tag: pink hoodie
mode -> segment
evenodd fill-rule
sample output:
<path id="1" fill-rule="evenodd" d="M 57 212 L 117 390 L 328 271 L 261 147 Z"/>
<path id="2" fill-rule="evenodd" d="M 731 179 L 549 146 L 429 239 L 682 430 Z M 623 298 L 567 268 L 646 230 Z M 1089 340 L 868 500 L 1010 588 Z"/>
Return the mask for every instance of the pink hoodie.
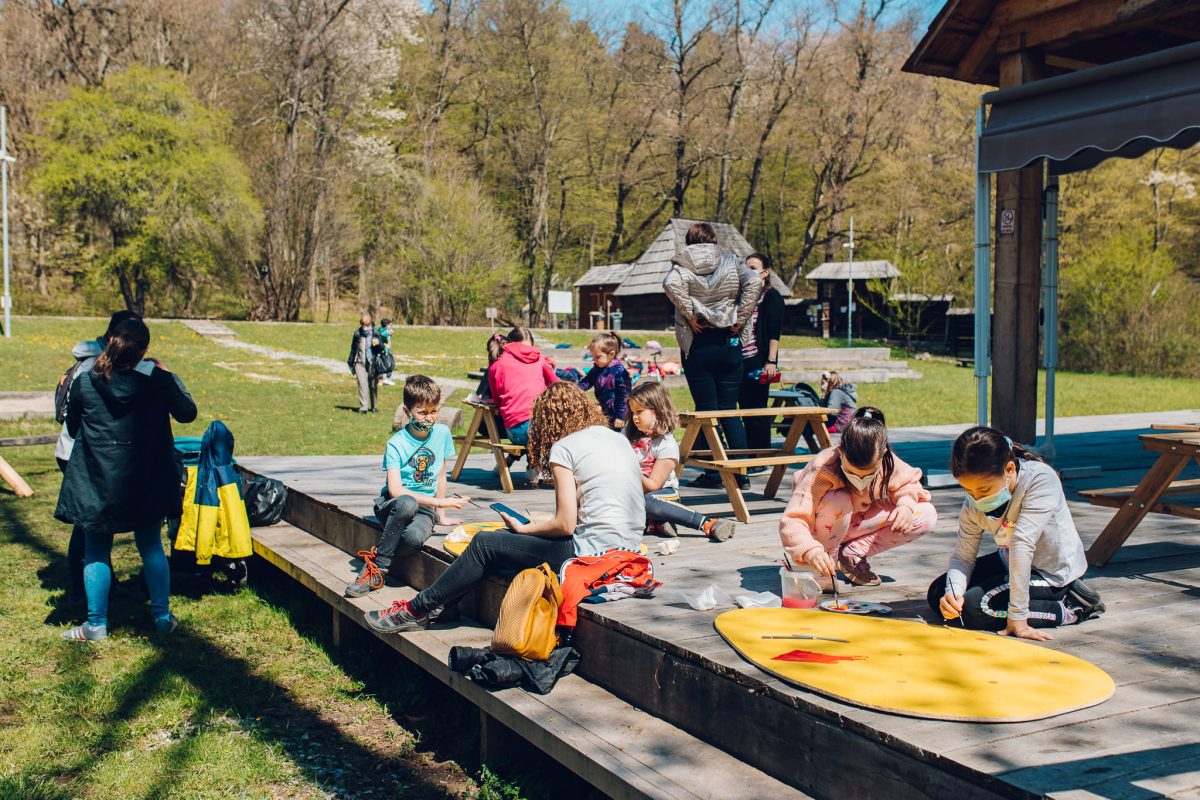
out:
<path id="1" fill-rule="evenodd" d="M 502 355 L 488 368 L 488 379 L 492 400 L 499 408 L 502 421 L 506 428 L 516 426 L 530 419 L 533 402 L 547 386 L 558 381 L 553 367 L 537 348 L 523 342 L 512 342 L 504 346 Z"/>
<path id="2" fill-rule="evenodd" d="M 920 484 L 921 470 L 907 464 L 893 453 L 894 471 L 884 493 L 880 478 L 869 487 L 869 491 L 858 492 L 845 480 L 840 467 L 840 448 L 834 447 L 821 452 L 800 471 L 794 474 L 794 490 L 780 523 L 780 536 L 785 550 L 795 563 L 807 561 L 805 557 L 811 550 L 822 546 L 813 536 L 817 506 L 828 492 L 844 488 L 851 496 L 853 513 L 862 513 L 875 501 L 896 506 L 906 505 L 915 510 L 917 503 L 930 501 L 931 495 Z"/>

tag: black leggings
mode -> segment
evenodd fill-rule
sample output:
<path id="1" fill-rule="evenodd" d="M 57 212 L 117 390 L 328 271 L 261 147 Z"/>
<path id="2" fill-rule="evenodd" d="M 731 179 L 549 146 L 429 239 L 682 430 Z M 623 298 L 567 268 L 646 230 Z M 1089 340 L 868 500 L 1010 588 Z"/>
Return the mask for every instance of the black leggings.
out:
<path id="1" fill-rule="evenodd" d="M 696 334 L 684 363 L 685 377 L 697 411 L 736 410 L 743 377 L 743 357 L 740 341 L 727 330 L 709 330 Z M 724 417 L 720 421 L 728 449 L 746 449 L 746 430 L 740 417 Z"/>
<path id="2" fill-rule="evenodd" d="M 1007 612 L 1009 601 L 1009 576 L 1008 569 L 998 551 L 977 559 L 964 596 L 962 620 L 968 629 L 999 631 L 1007 628 Z M 1030 595 L 1028 624 L 1035 628 L 1059 626 L 1063 624 L 1063 602 L 1069 587 L 1055 587 L 1036 570 L 1031 570 L 1029 595 Z M 945 595 L 947 575 L 943 574 L 933 581 L 928 591 L 927 599 L 931 608 L 940 615 L 940 600 Z"/>
<path id="3" fill-rule="evenodd" d="M 556 573 L 564 562 L 575 555 L 573 537 L 548 538 L 519 534 L 506 530 L 478 532 L 466 549 L 432 585 L 416 595 L 412 603 L 414 610 L 424 615 L 435 609 L 452 603 L 467 593 L 486 576 L 500 571 L 528 569 L 546 562 Z"/>

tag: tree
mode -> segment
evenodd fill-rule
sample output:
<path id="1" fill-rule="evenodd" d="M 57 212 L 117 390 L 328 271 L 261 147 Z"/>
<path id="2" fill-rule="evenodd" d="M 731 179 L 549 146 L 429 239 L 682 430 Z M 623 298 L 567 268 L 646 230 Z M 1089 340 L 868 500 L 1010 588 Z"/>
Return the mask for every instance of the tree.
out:
<path id="1" fill-rule="evenodd" d="M 35 182 L 60 223 L 76 227 L 96 252 L 87 269 L 92 283 L 115 279 L 127 308 L 144 314 L 149 306 L 162 311 L 192 312 L 203 288 L 218 286 L 237 270 L 250 253 L 259 229 L 260 209 L 251 192 L 249 177 L 235 153 L 227 146 L 228 120 L 199 104 L 178 75 L 168 70 L 134 67 L 112 78 L 102 87 L 74 90 L 68 98 L 48 107 L 45 133 L 36 143 L 41 161 Z"/>

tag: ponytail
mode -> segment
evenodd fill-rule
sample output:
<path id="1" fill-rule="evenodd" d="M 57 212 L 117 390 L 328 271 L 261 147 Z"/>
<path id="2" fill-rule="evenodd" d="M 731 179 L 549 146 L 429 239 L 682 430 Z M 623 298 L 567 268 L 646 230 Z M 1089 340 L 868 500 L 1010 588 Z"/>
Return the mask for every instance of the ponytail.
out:
<path id="1" fill-rule="evenodd" d="M 895 470 L 895 459 L 890 446 L 884 415 L 877 407 L 863 406 L 857 410 L 853 417 L 842 431 L 839 447 L 846 459 L 852 466 L 865 469 L 875 463 L 878 458 L 881 462 L 882 468 L 881 486 L 885 492 Z"/>
<path id="2" fill-rule="evenodd" d="M 1008 463 L 1023 461 L 1044 461 L 1040 457 L 1013 441 L 999 430 L 984 426 L 976 426 L 965 431 L 956 439 L 952 448 L 950 468 L 952 473 L 956 478 L 967 475 L 997 476 L 1003 474 Z"/>
<path id="3" fill-rule="evenodd" d="M 111 379 L 114 372 L 119 373 L 129 372 L 140 363 L 148 348 L 150 341 L 150 332 L 142 319 L 126 319 L 117 325 L 110 335 L 105 349 L 97 359 L 94 368 L 95 373 L 107 381 Z"/>

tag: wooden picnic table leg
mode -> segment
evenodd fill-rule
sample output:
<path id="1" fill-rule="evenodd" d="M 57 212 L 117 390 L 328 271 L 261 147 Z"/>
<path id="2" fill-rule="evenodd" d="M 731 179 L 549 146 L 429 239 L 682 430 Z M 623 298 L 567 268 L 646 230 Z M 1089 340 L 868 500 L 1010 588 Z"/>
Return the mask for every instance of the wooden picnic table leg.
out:
<path id="1" fill-rule="evenodd" d="M 1163 452 L 1139 483 L 1132 494 L 1119 509 L 1116 514 L 1087 551 L 1087 562 L 1093 566 L 1104 566 L 1119 549 L 1146 515 L 1158 502 L 1162 495 L 1187 464 L 1192 456 L 1177 453 Z"/>
<path id="2" fill-rule="evenodd" d="M 697 419 L 692 418 L 685 429 L 684 435 L 680 444 L 680 459 L 675 470 L 677 478 L 681 476 L 686 462 L 693 448 L 700 431 L 700 423 Z"/>
<path id="3" fill-rule="evenodd" d="M 498 447 L 492 446 L 491 449 L 495 457 L 503 491 L 507 493 L 514 493 L 514 487 L 504 451 Z M 501 441 L 494 414 L 489 410 L 485 410 L 484 420 L 488 433 L 488 442 L 494 445 L 500 445 Z"/>
<path id="4" fill-rule="evenodd" d="M 729 498 L 737 520 L 743 523 L 750 523 L 749 511 L 734 473 L 723 467 L 717 470 Z M 704 434 L 714 461 L 725 461 L 728 457 L 720 438 L 718 424 L 715 419 L 705 419 L 704 424 Z"/>
<path id="5" fill-rule="evenodd" d="M 793 416 L 780 453 L 784 455 L 794 454 L 802 432 L 807 428 L 806 417 L 798 416 Z M 774 466 L 764 490 L 764 496 L 769 499 L 775 497 L 789 466 L 780 464 Z"/>
<path id="6" fill-rule="evenodd" d="M 0 478 L 11 487 L 16 496 L 21 497 L 30 497 L 34 493 L 27 483 L 6 460 L 0 457 Z"/>
<path id="7" fill-rule="evenodd" d="M 810 430 L 815 437 L 817 446 L 814 453 L 832 446 L 832 441 L 823 417 L 818 418 L 809 418 L 807 422 L 807 426 L 806 430 Z"/>
<path id="8" fill-rule="evenodd" d="M 461 448 L 450 476 L 450 480 L 457 481 L 465 465 L 482 422 L 485 409 L 476 407 L 463 439 Z"/>

